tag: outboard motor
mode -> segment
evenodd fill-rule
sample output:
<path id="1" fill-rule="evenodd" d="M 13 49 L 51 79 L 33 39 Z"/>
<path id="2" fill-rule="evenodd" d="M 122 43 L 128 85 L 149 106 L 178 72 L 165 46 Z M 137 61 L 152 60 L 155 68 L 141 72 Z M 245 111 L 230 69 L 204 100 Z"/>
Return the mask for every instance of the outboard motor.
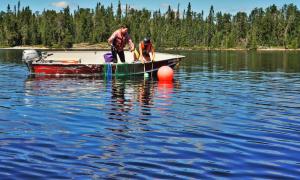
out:
<path id="1" fill-rule="evenodd" d="M 22 60 L 26 63 L 27 63 L 31 61 L 32 62 L 34 60 L 39 60 L 41 56 L 39 55 L 38 51 L 34 50 L 25 50 L 23 51 Z"/>
<path id="2" fill-rule="evenodd" d="M 23 53 L 22 58 L 22 60 L 26 65 L 31 74 L 33 71 L 32 67 L 32 63 L 33 61 L 37 61 L 41 60 L 41 56 L 37 50 L 24 50 Z"/>

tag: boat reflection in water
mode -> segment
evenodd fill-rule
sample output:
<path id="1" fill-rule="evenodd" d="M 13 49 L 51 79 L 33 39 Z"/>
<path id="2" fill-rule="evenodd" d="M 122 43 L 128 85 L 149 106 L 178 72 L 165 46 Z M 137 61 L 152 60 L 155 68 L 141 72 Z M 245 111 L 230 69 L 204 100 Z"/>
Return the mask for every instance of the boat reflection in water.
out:
<path id="1" fill-rule="evenodd" d="M 125 79 L 114 78 L 110 81 L 106 81 L 107 91 L 111 91 L 111 104 L 110 102 L 111 110 L 107 111 L 110 119 L 120 120 L 125 121 L 123 120 L 129 121 L 135 119 L 145 121 L 149 120 L 152 116 L 151 110 L 153 109 L 161 111 L 167 106 L 171 105 L 173 102 L 170 100 L 172 95 L 174 86 L 173 82 L 165 83 L 161 83 L 156 80 L 158 79 L 138 77 L 135 77 L 128 81 L 124 80 Z"/>
<path id="2" fill-rule="evenodd" d="M 101 112 L 110 119 L 125 121 L 138 118 L 144 120 L 151 116 L 151 109 L 163 110 L 172 104 L 172 95 L 174 87 L 176 87 L 173 82 L 165 83 L 158 82 L 157 79 L 152 77 L 146 78 L 139 76 L 131 77 L 121 77 L 111 76 L 107 78 L 105 77 L 66 77 L 44 76 L 29 76 L 25 83 L 25 101 L 27 105 L 41 107 L 41 105 L 46 105 L 51 110 L 58 108 L 71 114 L 76 114 L 85 109 Z M 178 85 L 178 81 L 174 83 Z"/>

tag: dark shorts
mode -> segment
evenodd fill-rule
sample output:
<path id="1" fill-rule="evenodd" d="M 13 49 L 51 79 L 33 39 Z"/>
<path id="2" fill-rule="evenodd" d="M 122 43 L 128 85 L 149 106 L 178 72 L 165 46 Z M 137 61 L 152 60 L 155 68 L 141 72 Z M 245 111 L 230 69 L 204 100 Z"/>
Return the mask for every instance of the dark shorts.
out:
<path id="1" fill-rule="evenodd" d="M 150 56 L 149 52 L 148 52 L 144 50 L 142 53 L 144 57 L 148 57 L 146 58 L 150 57 Z"/>
<path id="2" fill-rule="evenodd" d="M 123 62 L 124 64 L 125 60 L 125 56 L 124 51 L 118 51 L 114 48 L 112 46 L 111 50 L 113 57 L 113 62 L 116 63 L 117 63 L 117 55 L 118 55 L 122 63 Z"/>

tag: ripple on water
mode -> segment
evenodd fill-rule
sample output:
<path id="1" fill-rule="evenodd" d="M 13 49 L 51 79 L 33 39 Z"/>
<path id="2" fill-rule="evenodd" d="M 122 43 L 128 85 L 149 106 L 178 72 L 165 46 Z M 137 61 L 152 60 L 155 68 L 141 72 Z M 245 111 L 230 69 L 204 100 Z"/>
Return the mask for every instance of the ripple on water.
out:
<path id="1" fill-rule="evenodd" d="M 255 61 L 246 60 L 254 64 L 249 65 L 242 59 L 222 61 L 210 60 L 219 56 L 215 51 L 212 55 L 199 53 L 195 60 L 189 59 L 191 64 L 181 64 L 180 69 L 175 72 L 175 79 L 173 83 L 165 84 L 159 82 L 154 78 L 145 79 L 136 77 L 107 79 L 103 77 L 80 78 L 76 77 L 27 77 L 26 67 L 19 64 L 0 64 L 0 176 L 4 179 L 217 179 L 250 179 L 297 179 L 300 175 L 299 167 L 300 163 L 299 151 L 300 147 L 299 129 L 300 87 L 299 72 L 270 72 L 270 66 L 265 69 L 253 69 Z M 234 58 L 234 54 L 227 52 L 226 56 Z M 242 62 L 243 67 L 236 67 Z"/>

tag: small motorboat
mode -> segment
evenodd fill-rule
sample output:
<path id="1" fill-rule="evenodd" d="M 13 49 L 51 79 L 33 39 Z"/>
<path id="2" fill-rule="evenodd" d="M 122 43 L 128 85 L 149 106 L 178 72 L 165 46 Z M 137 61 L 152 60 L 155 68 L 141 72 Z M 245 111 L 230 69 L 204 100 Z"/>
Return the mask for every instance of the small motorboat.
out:
<path id="1" fill-rule="evenodd" d="M 105 57 L 110 51 L 47 51 L 43 52 L 36 50 L 24 50 L 22 59 L 28 67 L 30 74 L 41 75 L 132 75 L 148 73 L 156 73 L 161 66 L 168 66 L 174 68 L 185 56 L 156 52 L 154 62 L 149 62 L 143 63 L 140 61 L 135 61 L 132 52 L 125 52 L 125 58 L 127 62 L 123 63 L 118 60 L 118 63 L 106 62 Z"/>

